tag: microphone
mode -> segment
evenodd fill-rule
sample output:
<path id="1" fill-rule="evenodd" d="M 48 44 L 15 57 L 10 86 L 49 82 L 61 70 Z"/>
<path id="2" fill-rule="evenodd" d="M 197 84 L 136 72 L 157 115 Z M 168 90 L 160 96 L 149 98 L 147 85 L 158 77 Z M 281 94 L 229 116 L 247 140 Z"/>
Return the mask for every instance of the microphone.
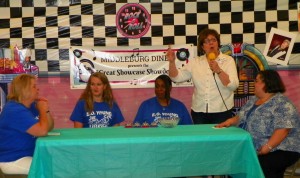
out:
<path id="1" fill-rule="evenodd" d="M 215 53 L 211 52 L 209 53 L 208 53 L 207 57 L 209 61 L 212 61 L 216 59 L 216 57 Z M 213 74 L 214 75 L 215 75 L 214 71 Z"/>
<path id="2" fill-rule="evenodd" d="M 216 57 L 215 53 L 211 52 L 210 52 L 207 57 L 208 57 L 209 61 L 212 61 L 216 59 Z"/>

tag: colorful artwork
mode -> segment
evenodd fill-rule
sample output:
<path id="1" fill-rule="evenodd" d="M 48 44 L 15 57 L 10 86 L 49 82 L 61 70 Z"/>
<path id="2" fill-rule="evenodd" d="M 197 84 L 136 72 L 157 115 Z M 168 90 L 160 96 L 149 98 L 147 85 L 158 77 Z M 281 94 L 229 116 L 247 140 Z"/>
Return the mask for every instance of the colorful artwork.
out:
<path id="1" fill-rule="evenodd" d="M 259 71 L 264 70 L 269 68 L 269 66 L 265 58 L 261 52 L 256 48 L 253 45 L 245 43 L 234 43 L 232 44 L 224 45 L 221 47 L 221 51 L 226 54 L 231 55 L 235 60 L 239 77 L 239 86 L 235 92 L 234 101 L 234 112 L 236 113 L 239 109 L 241 107 L 246 103 L 251 95 L 254 95 L 254 82 L 255 78 Z"/>
<path id="2" fill-rule="evenodd" d="M 17 45 L 9 49 L 5 48 L 1 48 L 0 51 L 0 74 L 15 74 L 28 73 L 36 75 L 38 75 L 39 69 L 37 66 L 31 64 L 30 62 L 31 56 L 30 49 L 28 49 L 20 50 Z"/>

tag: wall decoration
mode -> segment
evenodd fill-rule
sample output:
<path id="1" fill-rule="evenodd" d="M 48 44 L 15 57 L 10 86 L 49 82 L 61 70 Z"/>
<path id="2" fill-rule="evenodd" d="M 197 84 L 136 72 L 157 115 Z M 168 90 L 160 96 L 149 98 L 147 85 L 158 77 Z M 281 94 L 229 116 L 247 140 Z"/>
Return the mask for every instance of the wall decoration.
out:
<path id="1" fill-rule="evenodd" d="M 268 61 L 271 62 L 287 66 L 289 61 L 291 52 L 293 48 L 295 42 L 296 34 L 282 30 L 274 28 L 272 28 L 268 39 L 267 44 L 263 53 Z"/>
<path id="2" fill-rule="evenodd" d="M 263 54 L 257 48 L 250 44 L 244 43 L 232 43 L 234 44 L 229 44 L 221 46 L 221 51 L 225 54 L 229 55 L 233 57 L 236 63 L 239 80 L 239 85 L 237 89 L 234 94 L 234 106 L 233 110 L 236 114 L 242 106 L 249 100 L 250 96 L 254 95 L 254 87 L 255 79 L 259 71 L 269 69 L 268 63 Z"/>
<path id="3" fill-rule="evenodd" d="M 31 57 L 31 49 L 27 48 L 28 49 L 20 49 L 16 44 L 16 46 L 9 48 L 0 48 L 0 74 L 2 77 L 9 78 L 9 74 L 17 74 L 26 73 L 36 75 L 38 75 L 39 71 L 39 70 L 38 66 L 36 66 L 30 63 Z M 5 74 L 6 75 L 1 75 L 1 74 Z M 10 75 L 13 76 L 15 75 Z"/>
<path id="4" fill-rule="evenodd" d="M 114 0 L 109 1 L 65 0 L 24 0 L 20 1 L 6 0 L 1 0 L 0 5 L 1 14 L 0 23 L 0 48 L 8 48 L 12 45 L 18 45 L 22 49 L 30 47 L 32 52 L 30 63 L 39 67 L 39 75 L 44 76 L 69 76 L 70 68 L 69 46 L 93 46 L 112 48 L 124 46 L 153 46 L 173 44 L 192 44 L 197 47 L 197 38 L 200 30 L 207 27 L 215 29 L 220 33 L 221 44 L 225 44 L 239 42 L 244 42 L 253 45 L 261 51 L 264 51 L 269 33 L 272 27 L 287 31 L 294 33 L 298 33 L 298 15 L 299 3 L 295 1 L 280 0 L 274 1 L 261 0 L 257 1 L 184 1 L 178 0 L 172 1 L 156 0 L 155 2 L 131 0 L 118 1 Z M 124 22 L 123 28 L 127 20 L 117 20 L 117 14 L 119 10 L 127 4 L 134 4 L 134 2 L 144 8 L 151 16 L 151 21 L 147 19 L 150 25 L 148 32 L 142 36 L 134 38 L 124 36 L 118 29 L 116 22 Z M 294 47 L 289 58 L 288 66 L 278 65 L 275 63 L 274 67 L 300 68 L 300 42 L 298 37 L 295 42 Z M 139 23 L 144 21 L 139 19 Z"/>
<path id="5" fill-rule="evenodd" d="M 128 47 L 116 47 L 112 49 L 108 48 L 95 47 L 91 48 L 79 46 L 72 46 L 70 49 L 70 74 L 71 88 L 76 89 L 80 89 L 85 88 L 87 82 L 91 74 L 98 71 L 106 74 L 113 88 L 153 88 L 154 84 L 155 78 L 162 74 L 168 74 L 169 64 L 168 60 L 166 58 L 166 51 L 169 46 L 150 46 Z M 175 45 L 171 47 L 177 55 L 176 62 L 177 67 L 180 68 L 194 58 L 194 48 L 193 44 L 186 44 L 182 45 Z M 192 81 L 186 81 L 188 82 L 177 83 L 173 85 L 174 87 L 183 86 L 192 86 Z"/>
<path id="6" fill-rule="evenodd" d="M 143 36 L 147 33 L 149 29 L 151 24 L 151 20 L 150 15 L 147 10 L 142 5 L 134 3 L 128 3 L 130 4 L 126 4 L 120 8 L 116 15 L 116 25 L 118 29 L 119 32 L 124 36 L 130 38 L 139 38 Z"/>

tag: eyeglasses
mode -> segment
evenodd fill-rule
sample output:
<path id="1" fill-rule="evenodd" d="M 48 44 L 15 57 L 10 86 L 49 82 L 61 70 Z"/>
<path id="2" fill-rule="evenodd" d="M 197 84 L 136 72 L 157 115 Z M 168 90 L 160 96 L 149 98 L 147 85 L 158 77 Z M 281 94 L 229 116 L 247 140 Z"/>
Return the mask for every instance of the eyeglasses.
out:
<path id="1" fill-rule="evenodd" d="M 214 42 L 218 41 L 214 38 L 210 39 L 205 39 L 204 42 L 205 44 L 209 44 L 210 42 Z"/>

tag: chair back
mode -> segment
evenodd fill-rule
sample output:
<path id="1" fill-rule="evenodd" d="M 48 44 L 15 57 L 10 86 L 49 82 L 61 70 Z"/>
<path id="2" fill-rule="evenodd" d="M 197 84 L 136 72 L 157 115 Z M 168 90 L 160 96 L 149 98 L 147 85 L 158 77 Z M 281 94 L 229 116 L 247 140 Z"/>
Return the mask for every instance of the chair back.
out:
<path id="1" fill-rule="evenodd" d="M 27 175 L 15 174 L 4 174 L 1 169 L 0 167 L 0 178 L 27 178 Z"/>
<path id="2" fill-rule="evenodd" d="M 297 178 L 294 176 L 300 176 L 300 172 L 299 174 L 297 173 L 296 172 L 297 168 L 300 169 L 300 159 L 298 159 L 298 161 L 286 169 L 285 174 L 284 173 L 285 178 L 295 178 L 293 177 Z"/>

